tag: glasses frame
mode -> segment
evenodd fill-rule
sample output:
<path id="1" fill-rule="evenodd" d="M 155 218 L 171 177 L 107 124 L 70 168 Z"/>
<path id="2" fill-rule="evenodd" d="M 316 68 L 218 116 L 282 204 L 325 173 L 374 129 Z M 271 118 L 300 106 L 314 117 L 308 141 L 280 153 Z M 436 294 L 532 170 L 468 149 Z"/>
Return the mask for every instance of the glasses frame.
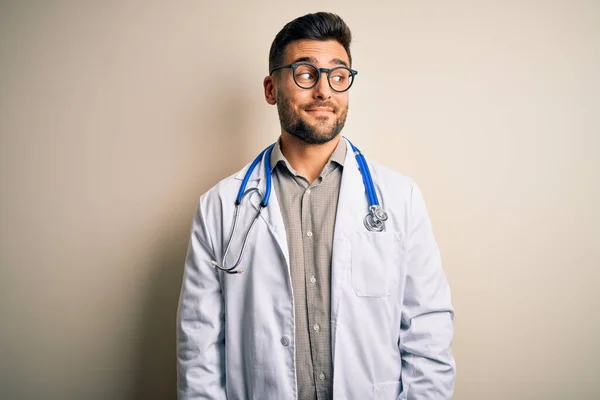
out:
<path id="1" fill-rule="evenodd" d="M 277 67 L 270 70 L 269 75 L 272 75 L 274 71 L 289 68 L 293 69 L 292 74 L 293 79 L 297 86 L 303 89 L 308 90 L 314 88 L 319 82 L 321 78 L 322 73 L 327 73 L 327 81 L 330 87 L 334 92 L 341 93 L 348 91 L 352 86 L 354 82 L 354 78 L 358 73 L 358 71 L 349 68 L 345 66 L 339 66 L 332 68 L 319 68 L 310 63 L 302 62 L 300 63 L 294 63 Z M 311 66 L 318 71 L 317 78 L 315 82 L 312 86 L 308 87 L 301 86 L 296 79 L 296 69 L 303 65 Z M 332 72 L 340 69 L 344 69 L 350 72 L 351 81 L 347 89 L 341 90 L 336 90 L 332 85 L 330 79 Z"/>

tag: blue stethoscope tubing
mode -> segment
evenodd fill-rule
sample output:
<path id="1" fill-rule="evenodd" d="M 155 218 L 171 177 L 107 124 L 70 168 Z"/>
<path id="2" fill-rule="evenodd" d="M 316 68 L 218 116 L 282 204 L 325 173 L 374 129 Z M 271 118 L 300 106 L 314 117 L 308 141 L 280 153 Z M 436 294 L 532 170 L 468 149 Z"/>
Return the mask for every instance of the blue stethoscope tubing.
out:
<path id="1" fill-rule="evenodd" d="M 353 143 L 346 139 L 350 144 L 353 151 L 359 167 L 367 195 L 368 202 L 370 207 L 374 205 L 378 207 L 379 203 L 372 179 L 370 171 L 367 164 L 364 156 L 361 152 Z"/>
<path id="2" fill-rule="evenodd" d="M 349 142 L 357 160 L 367 195 L 369 206 L 369 213 L 365 216 L 364 223 L 366 228 L 370 231 L 382 232 L 385 227 L 385 222 L 388 218 L 387 214 L 380 205 L 370 171 L 364 155 L 362 153 L 351 141 L 344 137 Z"/>
<path id="3" fill-rule="evenodd" d="M 265 167 L 266 185 L 265 193 L 261 201 L 260 206 L 263 208 L 267 206 L 269 201 L 271 192 L 272 184 L 271 161 L 271 154 L 275 144 L 271 144 L 271 145 L 264 149 L 255 159 L 250 166 L 246 173 L 238 192 L 235 203 L 236 207 L 240 205 L 245 194 L 247 184 L 251 175 L 253 171 L 260 162 L 265 154 L 266 152 L 265 163 Z"/>
<path id="4" fill-rule="evenodd" d="M 271 144 L 260 153 L 250 165 L 244 177 L 239 189 L 236 197 L 233 223 L 232 228 L 226 248 L 222 258 L 224 264 L 225 260 L 230 248 L 236 230 L 240 207 L 245 197 L 254 193 L 260 193 L 259 188 L 253 188 L 246 190 L 247 185 L 253 171 L 264 157 L 265 169 L 266 187 L 256 215 L 251 224 L 244 238 L 242 247 L 239 257 L 232 267 L 227 268 L 223 265 L 219 265 L 215 260 L 211 260 L 211 265 L 227 273 L 232 274 L 242 273 L 244 269 L 236 269 L 240 264 L 244 254 L 249 236 L 263 209 L 267 207 L 270 198 L 272 187 L 271 154 L 275 144 Z M 363 181 L 369 205 L 369 211 L 364 220 L 365 227 L 370 231 L 380 232 L 384 230 L 385 226 L 385 222 L 388 218 L 387 214 L 380 206 L 370 171 L 365 158 L 361 151 L 346 138 L 349 142 L 358 164 Z"/>

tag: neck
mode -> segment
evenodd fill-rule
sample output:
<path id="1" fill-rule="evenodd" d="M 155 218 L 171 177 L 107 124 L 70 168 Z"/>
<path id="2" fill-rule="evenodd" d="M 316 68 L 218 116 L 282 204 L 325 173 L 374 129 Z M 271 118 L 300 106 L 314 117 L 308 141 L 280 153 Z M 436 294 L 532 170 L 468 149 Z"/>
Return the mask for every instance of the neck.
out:
<path id="1" fill-rule="evenodd" d="M 281 151 L 294 170 L 307 179 L 311 183 L 318 177 L 334 151 L 338 145 L 341 135 L 337 136 L 329 142 L 322 144 L 309 144 L 282 130 L 281 139 Z"/>

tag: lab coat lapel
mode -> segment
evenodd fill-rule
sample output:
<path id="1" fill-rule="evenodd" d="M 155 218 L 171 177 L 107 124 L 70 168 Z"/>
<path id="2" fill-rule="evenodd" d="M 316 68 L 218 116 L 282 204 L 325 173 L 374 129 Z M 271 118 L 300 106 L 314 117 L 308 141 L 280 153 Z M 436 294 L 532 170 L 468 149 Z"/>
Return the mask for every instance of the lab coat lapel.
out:
<path id="1" fill-rule="evenodd" d="M 289 254 L 285 227 L 274 187 L 272 186 L 271 194 L 268 205 L 261 211 L 261 219 L 266 223 L 280 250 L 284 257 L 286 264 L 289 270 Z M 259 210 L 262 197 L 266 189 L 265 167 L 263 155 L 263 159 L 254 170 L 248 182 L 247 189 L 254 187 L 259 188 L 261 195 L 255 194 L 249 195 L 244 201 L 249 203 L 255 211 Z M 241 183 L 246 173 L 247 168 L 245 168 L 235 176 Z"/>
<path id="2" fill-rule="evenodd" d="M 332 349 L 335 356 L 336 332 L 340 302 L 344 280 L 349 278 L 350 260 L 352 248 L 351 236 L 354 232 L 364 229 L 363 221 L 368 209 L 366 193 L 361 174 L 354 154 L 350 145 L 347 140 L 347 150 L 344 164 L 335 223 L 334 240 L 332 259 L 331 292 Z"/>
<path id="3" fill-rule="evenodd" d="M 354 232 L 364 228 L 363 220 L 368 211 L 368 203 L 365 188 L 360 170 L 353 151 L 347 140 L 347 150 L 344 165 L 337 209 L 334 238 L 339 239 L 347 237 L 350 232 Z"/>
<path id="4" fill-rule="evenodd" d="M 262 213 L 261 216 L 268 226 L 278 245 L 284 257 L 288 271 L 290 263 L 289 260 L 289 255 L 286 232 L 277 197 L 274 187 L 271 192 L 270 200 L 268 205 Z"/>

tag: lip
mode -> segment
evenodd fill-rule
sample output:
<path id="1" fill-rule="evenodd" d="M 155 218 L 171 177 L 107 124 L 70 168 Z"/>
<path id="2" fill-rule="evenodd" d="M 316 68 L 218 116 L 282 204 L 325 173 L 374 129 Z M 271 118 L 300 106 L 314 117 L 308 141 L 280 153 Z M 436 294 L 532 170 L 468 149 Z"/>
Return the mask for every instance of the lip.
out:
<path id="1" fill-rule="evenodd" d="M 305 111 L 312 113 L 333 113 L 333 110 L 329 108 L 310 108 L 312 109 L 308 109 Z"/>

